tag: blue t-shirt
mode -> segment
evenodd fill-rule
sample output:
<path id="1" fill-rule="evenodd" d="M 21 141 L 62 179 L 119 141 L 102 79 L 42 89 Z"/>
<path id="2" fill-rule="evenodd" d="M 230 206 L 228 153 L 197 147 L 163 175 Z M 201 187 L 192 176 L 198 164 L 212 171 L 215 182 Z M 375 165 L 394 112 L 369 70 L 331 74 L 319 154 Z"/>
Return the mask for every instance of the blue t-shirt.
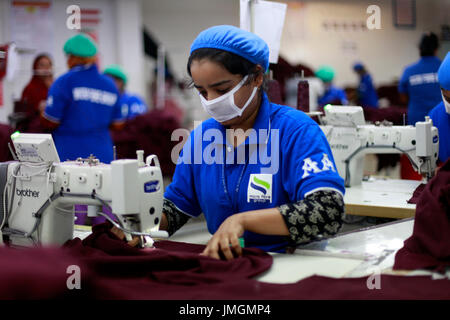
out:
<path id="1" fill-rule="evenodd" d="M 374 87 L 373 84 L 371 76 L 369 74 L 365 74 L 361 79 L 357 91 L 358 91 L 359 103 L 362 107 L 373 107 L 377 108 L 378 106 L 378 96 Z"/>
<path id="2" fill-rule="evenodd" d="M 226 141 L 226 128 L 214 119 L 206 120 L 194 130 L 185 144 L 178 160 L 172 183 L 166 189 L 165 198 L 171 201 L 185 214 L 195 217 L 203 213 L 206 219 L 209 232 L 213 235 L 225 219 L 233 214 L 247 211 L 278 207 L 283 204 L 300 201 L 308 194 L 320 189 L 332 189 L 344 194 L 344 182 L 337 172 L 331 150 L 325 136 L 320 128 L 312 119 L 302 112 L 289 107 L 270 103 L 264 93 L 261 106 L 250 134 L 243 144 L 235 148 Z M 263 235 L 245 231 L 244 236 L 246 247 L 258 247 L 264 250 L 283 252 L 287 244 L 287 237 Z"/>
<path id="3" fill-rule="evenodd" d="M 399 92 L 407 94 L 409 98 L 408 109 L 408 124 L 413 125 L 418 121 L 424 121 L 424 117 L 428 114 L 433 107 L 441 101 L 440 87 L 438 82 L 437 73 L 441 62 L 436 56 L 429 56 L 427 57 L 422 57 L 418 62 L 407 67 L 405 69 L 399 83 Z"/>
<path id="4" fill-rule="evenodd" d="M 433 122 L 433 125 L 438 128 L 439 138 L 439 160 L 444 163 L 450 156 L 450 114 L 447 113 L 445 109 L 444 103 L 442 101 L 430 111 L 429 115 Z"/>
<path id="5" fill-rule="evenodd" d="M 330 86 L 323 96 L 322 96 L 318 99 L 318 103 L 320 106 L 324 106 L 330 103 L 336 103 L 336 101 L 340 102 L 343 106 L 348 104 L 348 102 L 345 91 L 342 89 L 334 86 Z"/>
<path id="6" fill-rule="evenodd" d="M 84 66 L 76 66 L 60 77 L 50 86 L 44 117 L 59 124 L 52 134 L 61 161 L 74 160 L 79 157 L 86 158 L 92 154 L 104 163 L 110 163 L 113 159 L 113 145 L 109 130 L 110 123 L 121 120 L 121 113 L 119 101 L 119 93 L 113 81 L 108 77 L 99 73 L 96 64 Z"/>
<path id="7" fill-rule="evenodd" d="M 123 93 L 120 97 L 120 101 L 122 117 L 123 120 L 130 120 L 139 115 L 147 112 L 147 107 L 144 101 L 139 96 L 128 93 Z"/>

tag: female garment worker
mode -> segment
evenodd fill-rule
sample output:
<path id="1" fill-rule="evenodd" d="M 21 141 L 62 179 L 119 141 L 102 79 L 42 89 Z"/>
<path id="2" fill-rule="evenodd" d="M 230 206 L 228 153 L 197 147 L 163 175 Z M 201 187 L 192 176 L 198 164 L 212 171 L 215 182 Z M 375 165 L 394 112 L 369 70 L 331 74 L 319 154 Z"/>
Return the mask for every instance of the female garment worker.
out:
<path id="1" fill-rule="evenodd" d="M 264 75 L 269 65 L 269 50 L 267 44 L 256 35 L 232 26 L 215 26 L 201 32 L 192 44 L 187 69 L 199 94 L 201 103 L 211 117 L 193 130 L 180 155 L 172 182 L 166 189 L 160 230 L 166 230 L 171 235 L 192 217 L 204 214 L 209 232 L 213 235 L 202 254 L 215 258 L 231 259 L 242 254 L 239 238 L 244 237 L 245 247 L 257 247 L 267 251 L 284 252 L 289 248 L 321 237 L 335 235 L 342 225 L 344 182 L 337 172 L 329 145 L 319 126 L 305 114 L 290 107 L 270 103 L 263 89 Z M 231 140 L 224 137 L 230 134 L 230 129 L 236 130 Z M 270 154 L 268 161 L 264 154 Z"/>
<path id="2" fill-rule="evenodd" d="M 439 138 L 439 159 L 443 164 L 450 156 L 450 52 L 448 52 L 438 71 L 438 78 L 441 91 L 442 101 L 430 111 L 429 115 L 433 122 L 433 125 L 438 128 Z"/>
<path id="3" fill-rule="evenodd" d="M 113 145 L 109 130 L 110 127 L 120 129 L 123 124 L 119 100 L 119 93 L 113 81 L 107 76 L 99 73 L 95 60 L 97 49 L 93 40 L 87 35 L 80 33 L 67 40 L 64 46 L 64 51 L 67 56 L 67 63 L 70 70 L 58 78 L 50 88 L 46 107 L 42 115 L 42 124 L 49 129 L 54 129 L 52 133 L 59 156 L 61 161 L 74 160 L 80 157 L 87 158 L 92 154 L 103 163 L 110 163 L 113 159 Z"/>

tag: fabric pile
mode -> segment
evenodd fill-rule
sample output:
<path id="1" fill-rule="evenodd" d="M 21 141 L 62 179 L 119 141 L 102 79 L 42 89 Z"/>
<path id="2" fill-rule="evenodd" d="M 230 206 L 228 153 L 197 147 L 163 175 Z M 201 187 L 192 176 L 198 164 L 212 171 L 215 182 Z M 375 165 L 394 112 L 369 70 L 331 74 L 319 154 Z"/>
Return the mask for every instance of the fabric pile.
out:
<path id="1" fill-rule="evenodd" d="M 0 299 L 76 299 L 191 300 L 285 300 L 310 299 L 450 299 L 450 281 L 445 279 L 436 280 L 423 276 L 416 277 L 381 275 L 378 280 L 379 288 L 370 289 L 368 285 L 372 281 L 369 277 L 337 279 L 320 276 L 312 276 L 294 283 L 284 284 L 267 283 L 258 281 L 254 278 L 269 270 L 272 264 L 272 256 L 258 249 L 246 248 L 242 257 L 229 261 L 217 260 L 199 255 L 205 246 L 200 245 L 167 241 L 157 241 L 153 249 L 138 249 L 117 238 L 110 230 L 111 225 L 104 223 L 93 228 L 93 233 L 83 241 L 77 238 L 69 241 L 61 248 L 35 248 L 17 249 L 5 247 L 0 248 Z M 79 277 L 77 290 L 76 269 Z"/>

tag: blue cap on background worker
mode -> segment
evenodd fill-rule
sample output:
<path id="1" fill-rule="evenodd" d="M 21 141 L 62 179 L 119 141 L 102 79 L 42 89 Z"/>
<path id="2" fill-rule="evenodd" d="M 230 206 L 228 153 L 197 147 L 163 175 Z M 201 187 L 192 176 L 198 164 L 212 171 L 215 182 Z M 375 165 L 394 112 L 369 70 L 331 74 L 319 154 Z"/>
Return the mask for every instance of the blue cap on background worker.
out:
<path id="1" fill-rule="evenodd" d="M 131 94 L 125 90 L 128 81 L 128 77 L 123 69 L 120 65 L 116 64 L 112 64 L 105 67 L 104 74 L 111 77 L 114 81 L 120 93 L 120 99 L 121 111 L 123 120 L 129 120 L 135 117 L 148 111 L 146 103 L 144 102 L 142 98 L 135 94 Z"/>
<path id="2" fill-rule="evenodd" d="M 433 122 L 433 125 L 438 128 L 439 136 L 439 160 L 444 163 L 450 156 L 450 52 L 448 52 L 438 71 L 438 79 L 441 90 L 442 101 L 430 111 L 429 115 Z"/>
<path id="3" fill-rule="evenodd" d="M 334 85 L 333 84 L 333 80 L 335 76 L 335 70 L 331 66 L 323 65 L 316 70 L 315 75 L 318 78 L 322 80 L 325 86 L 325 91 L 323 95 L 318 98 L 318 104 L 322 107 L 328 104 L 339 105 L 347 105 L 348 101 L 344 90 Z"/>
<path id="4" fill-rule="evenodd" d="M 62 48 L 67 57 L 68 71 L 57 79 L 50 88 L 46 107 L 42 115 L 44 126 L 53 130 L 52 134 L 61 161 L 74 160 L 80 157 L 87 158 L 92 154 L 102 162 L 109 163 L 113 158 L 113 144 L 109 131 L 110 125 L 121 125 L 121 115 L 119 102 L 119 93 L 113 81 L 108 77 L 99 73 L 96 63 L 97 46 L 92 38 L 86 34 L 78 33 L 67 40 Z"/>

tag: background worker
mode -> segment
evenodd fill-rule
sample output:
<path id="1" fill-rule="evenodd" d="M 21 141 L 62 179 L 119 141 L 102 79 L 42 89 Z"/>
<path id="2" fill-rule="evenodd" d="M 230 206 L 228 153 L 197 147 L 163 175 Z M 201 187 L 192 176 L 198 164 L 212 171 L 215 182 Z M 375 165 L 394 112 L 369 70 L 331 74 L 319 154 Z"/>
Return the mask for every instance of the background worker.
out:
<path id="1" fill-rule="evenodd" d="M 357 90 L 357 104 L 363 107 L 371 107 L 378 108 L 378 97 L 377 93 L 373 84 L 372 78 L 368 71 L 362 63 L 355 63 L 353 67 L 354 72 L 359 76 L 359 84 Z"/>
<path id="2" fill-rule="evenodd" d="M 122 67 L 116 64 L 113 64 L 106 67 L 104 71 L 104 74 L 111 77 L 114 81 L 119 91 L 120 95 L 119 103 L 121 107 L 122 119 L 124 120 L 128 120 L 132 119 L 138 115 L 148 112 L 147 106 L 143 99 L 137 95 L 129 93 L 125 90 L 128 78 Z"/>
<path id="3" fill-rule="evenodd" d="M 109 77 L 99 73 L 95 60 L 97 48 L 93 40 L 87 35 L 80 33 L 67 40 L 63 49 L 67 57 L 68 72 L 56 79 L 50 89 L 45 110 L 42 114 L 42 122 L 45 127 L 53 129 L 52 134 L 61 161 L 74 160 L 79 157 L 86 158 L 92 154 L 103 163 L 110 163 L 113 159 L 113 144 L 110 136 L 109 127 L 120 129 L 123 123 L 119 101 L 119 92 L 114 83 Z"/>
<path id="4" fill-rule="evenodd" d="M 328 66 L 322 66 L 315 72 L 315 76 L 321 80 L 324 84 L 325 89 L 323 95 L 318 98 L 318 103 L 320 107 L 322 107 L 328 104 L 337 105 L 348 105 L 348 100 L 345 92 L 343 89 L 338 87 L 333 84 L 333 80 L 335 76 L 335 71 L 332 67 Z"/>
<path id="5" fill-rule="evenodd" d="M 423 35 L 419 45 L 419 50 L 421 58 L 417 62 L 406 67 L 399 82 L 398 89 L 404 102 L 408 101 L 408 115 L 407 113 L 408 124 L 413 125 L 418 121 L 424 121 L 425 116 L 429 113 L 432 108 L 441 101 L 441 94 L 437 77 L 437 72 L 441 62 L 436 56 L 439 45 L 438 37 L 433 33 L 428 33 Z"/>

